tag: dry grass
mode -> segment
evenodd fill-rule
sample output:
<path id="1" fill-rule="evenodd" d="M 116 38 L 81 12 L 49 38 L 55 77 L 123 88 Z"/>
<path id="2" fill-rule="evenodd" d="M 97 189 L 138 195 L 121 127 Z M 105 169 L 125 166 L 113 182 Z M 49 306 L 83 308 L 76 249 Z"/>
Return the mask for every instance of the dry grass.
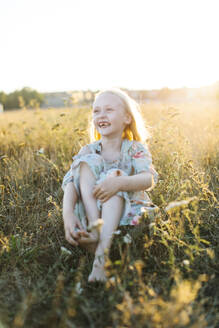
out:
<path id="1" fill-rule="evenodd" d="M 123 228 L 121 234 L 115 236 L 109 261 L 106 266 L 109 280 L 105 286 L 100 284 L 88 285 L 87 279 L 92 263 L 92 257 L 84 251 L 70 246 L 64 239 L 62 219 L 62 197 L 61 182 L 71 163 L 71 158 L 88 140 L 87 127 L 89 119 L 89 108 L 54 110 L 19 111 L 0 115 L 0 265 L 1 269 L 0 282 L 0 327 L 138 327 L 155 328 L 203 327 L 216 328 L 219 321 L 218 311 L 219 297 L 218 264 L 219 172 L 219 127 L 218 104 L 194 105 L 177 106 L 147 105 L 142 106 L 143 113 L 146 118 L 153 136 L 149 144 L 153 157 L 155 166 L 160 175 L 159 183 L 151 193 L 151 199 L 161 208 L 161 215 L 152 222 L 148 217 L 143 216 L 141 227 Z M 124 243 L 124 236 L 129 233 L 132 240 L 130 244 Z"/>

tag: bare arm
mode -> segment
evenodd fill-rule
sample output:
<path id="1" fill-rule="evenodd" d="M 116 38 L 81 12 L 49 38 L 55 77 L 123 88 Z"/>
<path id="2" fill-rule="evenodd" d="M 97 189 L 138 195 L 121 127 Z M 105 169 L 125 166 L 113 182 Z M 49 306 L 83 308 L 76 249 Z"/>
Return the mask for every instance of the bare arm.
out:
<path id="1" fill-rule="evenodd" d="M 149 172 L 143 172 L 138 174 L 130 176 L 121 176 L 117 177 L 118 181 L 118 182 L 119 191 L 133 191 L 131 192 L 137 191 L 146 190 L 152 186 L 153 182 L 153 177 L 151 173 Z"/>
<path id="2" fill-rule="evenodd" d="M 153 177 L 151 173 L 149 172 L 144 172 L 131 176 L 126 176 L 108 177 L 103 181 L 94 187 L 93 192 L 94 196 L 99 199 L 100 199 L 102 203 L 106 201 L 118 192 L 121 191 L 135 191 L 146 190 L 152 186 L 153 181 Z"/>
<path id="3" fill-rule="evenodd" d="M 68 220 L 70 214 L 73 213 L 74 209 L 77 199 L 77 194 L 75 188 L 73 184 L 73 182 L 69 182 L 66 186 L 65 188 L 63 200 L 63 218 L 65 220 L 63 221 Z"/>
<path id="4" fill-rule="evenodd" d="M 77 240 L 80 236 L 81 235 L 87 235 L 84 230 L 81 224 L 79 219 L 75 216 L 74 212 L 74 208 L 77 200 L 77 193 L 75 188 L 73 182 L 69 182 L 66 186 L 65 188 L 63 200 L 63 216 L 65 233 L 65 237 L 68 242 L 73 245 L 78 245 Z M 80 229 L 80 230 L 76 232 L 75 229 L 76 227 Z"/>

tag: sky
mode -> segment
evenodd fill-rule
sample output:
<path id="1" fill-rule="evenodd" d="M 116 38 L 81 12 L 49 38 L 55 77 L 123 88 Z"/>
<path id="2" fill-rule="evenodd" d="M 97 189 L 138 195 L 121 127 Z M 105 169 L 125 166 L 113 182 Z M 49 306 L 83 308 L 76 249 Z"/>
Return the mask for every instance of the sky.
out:
<path id="1" fill-rule="evenodd" d="M 219 44 L 218 40 L 219 28 L 218 10 L 219 6 L 219 0 L 0 0 L 0 90 L 8 93 L 27 86 L 42 92 L 49 92 L 79 90 L 96 90 L 109 87 L 118 87 L 132 89 L 150 89 L 190 87 L 198 87 L 212 84 L 219 80 Z"/>

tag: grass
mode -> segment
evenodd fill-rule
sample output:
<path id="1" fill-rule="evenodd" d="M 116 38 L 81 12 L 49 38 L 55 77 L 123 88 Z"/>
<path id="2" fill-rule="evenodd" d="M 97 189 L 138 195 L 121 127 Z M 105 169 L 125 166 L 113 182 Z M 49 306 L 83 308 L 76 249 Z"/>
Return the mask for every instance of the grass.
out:
<path id="1" fill-rule="evenodd" d="M 219 302 L 219 259 L 218 244 L 219 228 L 218 224 L 219 212 L 219 129 L 218 104 L 168 106 L 143 104 L 142 111 L 149 125 L 153 137 L 149 143 L 155 167 L 159 174 L 159 182 L 150 195 L 154 203 L 159 206 L 161 214 L 154 219 L 148 218 L 144 213 L 141 226 L 121 228 L 121 234 L 115 236 L 110 255 L 110 259 L 106 265 L 108 278 L 107 284 L 96 283 L 91 285 L 86 282 L 92 265 L 92 256 L 81 249 L 72 247 L 65 241 L 62 220 L 62 197 L 61 182 L 71 163 L 71 158 L 88 140 L 87 128 L 89 120 L 89 108 L 8 112 L 0 115 L 0 308 L 0 327 L 115 327 L 178 328 L 182 327 L 199 328 L 217 328 L 219 320 L 218 308 Z"/>

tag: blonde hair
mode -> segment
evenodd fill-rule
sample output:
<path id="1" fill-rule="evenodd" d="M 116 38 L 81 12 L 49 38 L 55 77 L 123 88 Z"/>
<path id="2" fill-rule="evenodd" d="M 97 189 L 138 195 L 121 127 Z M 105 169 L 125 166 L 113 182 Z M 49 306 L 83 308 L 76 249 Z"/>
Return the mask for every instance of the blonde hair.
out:
<path id="1" fill-rule="evenodd" d="M 126 126 L 123 132 L 123 136 L 122 137 L 123 139 L 134 140 L 142 142 L 145 142 L 150 136 L 150 134 L 146 128 L 144 122 L 143 118 L 140 111 L 140 107 L 138 103 L 133 99 L 125 92 L 118 88 L 111 88 L 109 89 L 105 89 L 99 92 L 95 95 L 95 97 L 94 102 L 101 95 L 106 93 L 110 93 L 118 96 L 122 102 L 125 110 L 131 117 L 131 123 Z M 92 121 L 90 128 L 90 137 L 92 141 L 95 141 L 101 139 L 101 136 L 94 126 L 93 122 Z"/>

